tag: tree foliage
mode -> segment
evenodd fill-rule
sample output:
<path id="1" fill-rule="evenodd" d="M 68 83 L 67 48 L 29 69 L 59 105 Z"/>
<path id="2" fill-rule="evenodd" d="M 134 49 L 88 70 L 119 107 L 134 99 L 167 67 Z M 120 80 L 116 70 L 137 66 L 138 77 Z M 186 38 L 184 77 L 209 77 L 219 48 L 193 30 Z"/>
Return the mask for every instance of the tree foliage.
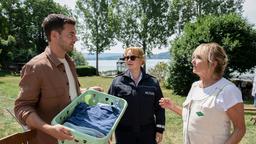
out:
<path id="1" fill-rule="evenodd" d="M 160 62 L 156 64 L 153 68 L 149 69 L 149 72 L 148 73 L 154 76 L 161 82 L 164 80 L 167 74 L 168 70 L 168 63 L 162 62 Z"/>
<path id="2" fill-rule="evenodd" d="M 22 22 L 24 19 L 24 12 L 22 9 L 22 3 L 18 0 L 8 0 L 4 1 L 0 1 L 0 7 L 1 15 L 0 13 L 1 28 L 0 32 L 1 44 L 1 48 L 0 48 L 2 52 L 0 54 L 0 64 L 2 69 L 6 69 L 9 64 L 16 59 L 19 51 L 19 50 L 15 47 L 23 44 L 23 42 L 21 42 L 21 38 L 25 37 L 21 34 L 23 31 L 23 29 L 21 29 Z M 20 33 L 21 36 L 17 35 Z"/>
<path id="3" fill-rule="evenodd" d="M 14 47 L 16 42 L 14 37 L 10 35 L 9 35 L 7 39 L 6 40 L 1 38 L 0 36 L 0 70 L 2 66 L 3 67 L 7 67 L 5 66 L 10 62 L 14 60 L 14 53 L 12 51 L 16 48 Z M 5 63 L 2 62 L 6 61 L 5 62 Z"/>
<path id="4" fill-rule="evenodd" d="M 95 52 L 96 54 L 96 68 L 98 73 L 98 54 L 99 54 L 110 48 L 111 44 L 113 44 L 114 40 L 115 32 L 115 28 L 116 24 L 115 17 L 113 14 L 114 7 L 115 5 L 115 1 L 101 0 L 96 1 L 94 0 L 78 0 L 76 3 L 77 13 L 82 22 L 79 25 L 79 32 L 81 36 L 81 38 L 86 49 L 87 49 L 91 52 Z"/>
<path id="5" fill-rule="evenodd" d="M 196 76 L 192 74 L 191 55 L 195 48 L 202 43 L 211 42 L 216 42 L 223 46 L 229 58 L 229 62 L 226 70 L 225 75 L 228 79 L 232 74 L 232 72 L 236 71 L 241 73 L 249 70 L 255 66 L 256 56 L 256 46 L 255 44 L 256 34 L 255 30 L 252 25 L 248 24 L 248 22 L 240 16 L 235 14 L 227 14 L 229 15 L 215 16 L 207 16 L 203 18 L 198 19 L 195 23 L 190 23 L 185 26 L 184 31 L 180 37 L 175 40 L 172 44 L 172 50 L 173 59 L 169 68 L 170 72 L 169 77 L 167 81 L 168 86 L 173 89 L 175 93 L 182 95 L 186 95 L 189 90 L 190 86 L 197 78 Z"/>
<path id="6" fill-rule="evenodd" d="M 244 0 L 172 0 L 172 9 L 173 13 L 176 23 L 176 27 L 175 27 L 178 34 L 180 34 L 182 31 L 185 23 L 193 21 L 197 20 L 195 19 L 197 18 L 209 15 L 220 15 L 232 13 L 236 13 L 240 14 L 242 11 L 242 7 Z"/>
<path id="7" fill-rule="evenodd" d="M 1 49 L 5 48 L 0 54 L 0 64 L 3 69 L 7 69 L 9 64 L 16 63 L 23 63 L 27 62 L 30 58 L 39 53 L 42 52 L 47 44 L 46 39 L 44 36 L 43 31 L 41 27 L 41 23 L 46 16 L 51 13 L 59 13 L 68 14 L 67 8 L 63 7 L 56 3 L 52 0 L 5 0 L 0 2 L 0 12 L 1 10 L 0 19 L 0 27 L 1 25 L 0 34 L 0 38 L 3 40 L 11 40 L 11 42 L 7 42 L 9 45 L 1 45 Z M 15 43 L 12 42 L 15 40 Z"/>
<path id="8" fill-rule="evenodd" d="M 144 52 L 150 56 L 152 48 L 161 48 L 162 46 L 166 46 L 168 41 L 168 37 L 173 33 L 173 27 L 175 22 L 173 18 L 172 11 L 170 5 L 169 0 L 152 1 L 153 0 L 120 0 L 117 9 L 116 13 L 118 17 L 119 26 L 118 30 L 118 35 L 117 39 L 123 43 L 126 47 L 131 46 L 138 46 L 143 47 Z"/>
<path id="9" fill-rule="evenodd" d="M 44 32 L 42 27 L 41 25 L 43 21 L 46 16 L 52 13 L 60 13 L 66 15 L 71 15 L 71 13 L 69 13 L 67 8 L 60 5 L 56 3 L 52 0 L 25 0 L 24 3 L 24 9 L 26 13 L 27 16 L 26 19 L 27 35 L 29 35 L 27 37 L 31 39 L 32 44 L 35 48 L 35 52 L 37 53 L 41 53 L 45 48 L 48 44 L 47 43 L 45 35 L 44 37 Z"/>
<path id="10" fill-rule="evenodd" d="M 88 66 L 88 63 L 81 52 L 75 50 L 73 51 L 69 54 L 72 58 L 74 61 L 77 67 L 78 66 Z"/>

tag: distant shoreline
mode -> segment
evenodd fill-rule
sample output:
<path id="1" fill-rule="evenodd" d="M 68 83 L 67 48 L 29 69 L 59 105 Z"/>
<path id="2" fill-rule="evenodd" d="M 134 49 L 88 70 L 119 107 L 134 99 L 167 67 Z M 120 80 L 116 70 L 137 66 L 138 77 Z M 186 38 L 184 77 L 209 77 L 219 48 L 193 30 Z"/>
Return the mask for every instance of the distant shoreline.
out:
<path id="1" fill-rule="evenodd" d="M 123 54 L 121 53 L 102 53 L 101 55 L 100 53 L 98 59 L 101 60 L 117 60 L 122 57 L 123 57 Z M 169 52 L 162 52 L 164 53 L 154 54 L 149 57 L 146 58 L 148 59 L 158 60 L 165 59 L 171 59 L 171 56 Z M 96 60 L 96 56 L 95 54 L 83 53 L 84 56 L 86 60 Z"/>
<path id="2" fill-rule="evenodd" d="M 162 60 L 169 59 L 171 58 L 147 58 L 147 60 Z M 111 58 L 113 59 L 104 59 L 106 58 L 102 59 L 104 58 L 100 58 L 97 60 L 118 60 L 118 58 L 116 59 Z M 95 61 L 97 59 L 87 59 L 85 60 L 90 60 L 90 61 L 94 60 Z"/>
<path id="3" fill-rule="evenodd" d="M 99 60 L 98 63 L 99 61 L 98 65 L 99 63 L 99 70 L 100 72 L 104 71 L 115 70 L 117 69 L 117 65 L 116 64 L 117 60 Z M 170 59 L 147 59 L 146 62 L 147 67 L 146 65 L 147 70 L 149 70 L 149 69 L 154 67 L 157 63 L 162 62 L 164 62 L 169 63 L 170 61 Z M 96 65 L 96 60 L 88 60 L 86 61 L 90 64 L 88 65 L 95 67 Z"/>

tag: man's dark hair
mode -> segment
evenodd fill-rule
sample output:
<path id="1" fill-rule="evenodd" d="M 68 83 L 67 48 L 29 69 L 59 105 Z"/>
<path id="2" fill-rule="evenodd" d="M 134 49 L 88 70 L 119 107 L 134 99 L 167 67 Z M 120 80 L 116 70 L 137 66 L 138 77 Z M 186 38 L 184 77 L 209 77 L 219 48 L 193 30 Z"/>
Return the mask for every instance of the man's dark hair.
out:
<path id="1" fill-rule="evenodd" d="M 50 37 L 51 31 L 58 31 L 60 34 L 63 29 L 64 29 L 64 25 L 66 24 L 70 24 L 75 25 L 76 23 L 74 19 L 70 17 L 68 17 L 62 14 L 49 14 L 44 20 L 42 24 L 42 26 L 46 35 L 46 36 L 49 42 L 50 41 L 51 41 Z"/>

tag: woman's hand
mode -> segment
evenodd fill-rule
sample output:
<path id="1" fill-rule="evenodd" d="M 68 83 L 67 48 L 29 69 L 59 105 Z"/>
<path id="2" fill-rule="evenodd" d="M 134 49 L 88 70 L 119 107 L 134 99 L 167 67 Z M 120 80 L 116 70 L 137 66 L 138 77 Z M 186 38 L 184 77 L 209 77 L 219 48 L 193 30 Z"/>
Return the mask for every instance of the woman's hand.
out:
<path id="1" fill-rule="evenodd" d="M 163 134 L 158 132 L 156 132 L 156 139 L 155 137 L 157 144 L 160 144 L 162 140 Z"/>
<path id="2" fill-rule="evenodd" d="M 170 99 L 166 98 L 162 98 L 159 100 L 159 104 L 162 108 L 166 108 L 176 113 L 181 116 L 182 114 L 182 108 L 173 103 L 174 102 Z"/>
<path id="3" fill-rule="evenodd" d="M 80 90 L 81 94 L 85 93 L 87 90 L 87 88 L 80 88 Z"/>
<path id="4" fill-rule="evenodd" d="M 94 87 L 90 87 L 89 89 L 92 89 L 102 92 L 105 90 L 101 87 L 99 86 L 92 86 Z"/>
<path id="5" fill-rule="evenodd" d="M 98 86 L 91 86 L 93 87 L 89 87 L 87 90 L 87 88 L 80 88 L 80 92 L 83 93 L 87 91 L 89 89 L 92 89 L 98 91 L 103 92 L 104 90 L 102 87 Z"/>
<path id="6" fill-rule="evenodd" d="M 171 110 L 173 110 L 173 109 L 175 105 L 174 104 L 170 99 L 166 98 L 161 98 L 159 101 L 159 105 L 163 108 L 167 108 Z"/>

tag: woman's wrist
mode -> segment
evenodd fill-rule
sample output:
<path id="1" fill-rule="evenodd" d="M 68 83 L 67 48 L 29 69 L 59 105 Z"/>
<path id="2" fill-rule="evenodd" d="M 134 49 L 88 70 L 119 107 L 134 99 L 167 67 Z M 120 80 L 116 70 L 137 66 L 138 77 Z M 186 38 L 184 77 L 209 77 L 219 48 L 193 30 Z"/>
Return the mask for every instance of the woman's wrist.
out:
<path id="1" fill-rule="evenodd" d="M 173 104 L 168 108 L 172 111 L 175 111 L 176 106 L 177 105 Z"/>

